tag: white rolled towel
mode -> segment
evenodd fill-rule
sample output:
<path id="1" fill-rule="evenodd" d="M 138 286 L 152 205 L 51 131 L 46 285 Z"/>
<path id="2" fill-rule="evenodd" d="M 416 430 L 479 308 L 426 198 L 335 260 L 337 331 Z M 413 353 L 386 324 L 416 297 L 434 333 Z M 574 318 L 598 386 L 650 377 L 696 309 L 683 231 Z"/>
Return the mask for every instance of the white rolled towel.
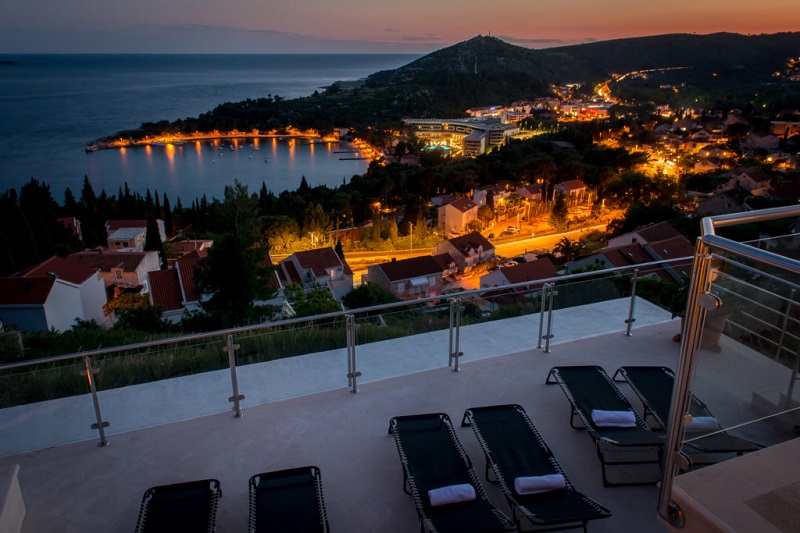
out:
<path id="1" fill-rule="evenodd" d="M 635 414 L 631 411 L 618 411 L 592 410 L 591 414 L 592 420 L 597 427 L 636 427 L 636 421 Z"/>
<path id="2" fill-rule="evenodd" d="M 521 495 L 535 494 L 557 490 L 564 489 L 566 485 L 565 477 L 561 474 L 550 474 L 548 475 L 539 476 L 517 477 L 514 481 L 514 487 L 516 492 Z"/>
<path id="3" fill-rule="evenodd" d="M 476 496 L 474 487 L 470 484 L 458 484 L 429 490 L 428 495 L 432 507 L 475 500 Z"/>
<path id="4" fill-rule="evenodd" d="M 719 423 L 716 418 L 708 416 L 703 417 L 693 417 L 692 420 L 686 429 L 687 432 L 691 432 L 714 431 L 719 429 L 720 427 Z"/>

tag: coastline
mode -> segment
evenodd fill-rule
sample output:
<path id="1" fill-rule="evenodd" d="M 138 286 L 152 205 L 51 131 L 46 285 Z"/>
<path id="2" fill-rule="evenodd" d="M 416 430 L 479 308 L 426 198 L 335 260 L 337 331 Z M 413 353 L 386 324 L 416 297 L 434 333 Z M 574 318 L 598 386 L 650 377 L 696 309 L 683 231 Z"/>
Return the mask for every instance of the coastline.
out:
<path id="1" fill-rule="evenodd" d="M 178 134 L 156 138 L 147 137 L 141 140 L 127 139 L 121 139 L 114 141 L 93 141 L 86 144 L 85 151 L 89 153 L 104 150 L 153 146 L 181 145 L 191 142 L 202 142 L 230 140 L 236 142 L 251 139 L 278 139 L 278 141 L 303 139 L 309 144 L 340 144 L 353 149 L 345 151 L 357 154 L 353 157 L 340 157 L 339 160 L 362 160 L 377 161 L 384 157 L 382 151 L 357 138 L 351 141 L 332 136 L 321 137 L 314 132 L 305 132 L 293 131 L 281 134 L 273 132 L 266 133 L 252 132 L 247 133 L 234 131 L 227 133 L 212 132 L 189 135 Z"/>

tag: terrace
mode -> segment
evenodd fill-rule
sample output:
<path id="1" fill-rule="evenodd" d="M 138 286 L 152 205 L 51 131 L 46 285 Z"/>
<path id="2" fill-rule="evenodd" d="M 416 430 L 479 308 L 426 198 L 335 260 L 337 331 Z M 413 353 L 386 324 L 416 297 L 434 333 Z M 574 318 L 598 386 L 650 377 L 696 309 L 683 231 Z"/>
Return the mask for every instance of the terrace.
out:
<path id="1" fill-rule="evenodd" d="M 591 438 L 569 426 L 570 405 L 558 386 L 544 385 L 548 370 L 554 366 L 597 364 L 611 374 L 622 365 L 659 365 L 677 370 L 677 393 L 685 393 L 682 370 L 687 353 L 693 362 L 691 390 L 705 401 L 725 428 L 760 443 L 780 461 L 790 457 L 796 412 L 792 384 L 796 374 L 797 326 L 794 316 L 794 283 L 760 269 L 761 286 L 739 266 L 715 277 L 710 289 L 727 290 L 741 300 L 737 320 L 729 319 L 718 347 L 705 347 L 701 313 L 688 312 L 683 344 L 672 342 L 680 322 L 644 298 L 613 292 L 619 272 L 557 280 L 558 296 L 547 292 L 550 285 L 526 294 L 534 312 L 466 325 L 462 305 L 478 294 L 462 293 L 441 308 L 433 302 L 380 308 L 382 317 L 412 316 L 415 324 L 429 324 L 400 338 L 377 340 L 370 331 L 376 310 L 345 317 L 347 346 L 275 360 L 252 362 L 249 355 L 260 337 L 292 334 L 266 326 L 205 334 L 188 339 L 148 343 L 147 347 L 129 347 L 71 354 L 57 362 L 77 376 L 82 367 L 96 368 L 97 409 L 90 393 L 0 409 L 0 473 L 17 464 L 25 511 L 22 532 L 126 530 L 134 527 L 143 492 L 150 486 L 204 478 L 219 478 L 223 491 L 217 519 L 218 531 L 245 531 L 248 517 L 247 479 L 255 473 L 312 464 L 321 469 L 331 528 L 335 531 L 417 531 L 420 525 L 411 498 L 403 492 L 403 476 L 393 439 L 386 433 L 391 416 L 444 411 L 457 423 L 467 407 L 507 403 L 522 404 L 578 489 L 614 512 L 612 517 L 589 524 L 592 531 L 664 531 L 671 515 L 658 512 L 662 503 L 679 500 L 687 530 L 701 528 L 780 531 L 774 515 L 744 501 L 777 489 L 763 484 L 720 509 L 707 499 L 710 488 L 724 501 L 726 472 L 743 472 L 736 466 L 769 454 L 759 452 L 674 476 L 676 456 L 668 455 L 664 479 L 658 469 L 621 471 L 622 477 L 666 483 L 669 493 L 652 485 L 605 488 Z M 114 389 L 103 385 L 114 361 L 173 356 L 175 351 L 195 349 L 200 342 L 220 355 L 226 346 L 233 366 Z M 49 360 L 30 368 L 18 365 L 0 366 L 2 388 L 16 386 L 21 374 L 62 372 L 65 368 Z M 456 429 L 479 473 L 483 471 L 484 457 L 470 429 Z M 508 513 L 499 487 L 482 483 L 493 503 Z M 784 488 L 798 481 L 790 472 L 769 478 Z M 577 294 L 592 295 L 592 301 L 573 300 L 569 306 L 551 306 L 552 300 L 569 300 Z M 446 315 L 449 304 L 449 327 L 430 327 L 436 313 Z M 295 328 L 325 328 L 323 316 L 314 325 L 294 320 Z M 696 303 L 702 291 L 694 291 L 689 300 Z M 732 266 L 732 257 L 713 258 Z M 639 407 L 627 385 L 620 386 Z M 682 435 L 670 445 L 681 447 Z M 338 325 L 343 316 L 329 316 Z"/>

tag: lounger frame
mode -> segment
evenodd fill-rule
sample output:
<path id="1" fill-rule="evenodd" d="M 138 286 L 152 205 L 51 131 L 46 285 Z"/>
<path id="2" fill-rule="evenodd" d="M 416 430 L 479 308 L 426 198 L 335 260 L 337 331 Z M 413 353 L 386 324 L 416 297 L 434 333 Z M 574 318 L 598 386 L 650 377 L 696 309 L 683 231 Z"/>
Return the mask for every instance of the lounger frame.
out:
<path id="1" fill-rule="evenodd" d="M 308 510 L 314 508 L 318 528 L 314 530 L 320 533 L 329 533 L 329 525 L 327 511 L 325 503 L 320 469 L 314 465 L 294 468 L 274 471 L 257 474 L 251 477 L 249 481 L 249 518 L 248 529 L 249 533 L 275 531 L 274 528 L 265 527 L 258 522 L 258 498 L 261 481 L 274 483 L 268 490 L 279 491 L 283 483 L 290 491 L 292 486 L 310 485 L 314 492 L 313 500 L 302 502 Z M 285 531 L 294 531 L 298 529 L 299 525 Z M 293 517 L 285 515 L 281 518 L 291 520 Z M 303 531 L 313 531 L 305 527 Z M 293 512 L 290 510 L 282 510 L 286 512 Z"/>
<path id="2" fill-rule="evenodd" d="M 660 366 L 624 366 L 617 369 L 613 377 L 614 381 L 627 383 L 642 403 L 644 418 L 651 417 L 662 429 L 666 429 L 669 418 L 669 403 L 672 391 L 671 386 L 667 398 L 655 398 L 656 394 L 664 394 L 664 386 L 660 387 L 661 391 L 654 389 L 652 385 L 644 382 L 641 378 L 641 372 L 651 373 L 657 378 L 668 379 L 674 384 L 675 375 L 671 368 Z M 684 443 L 684 451 L 693 465 L 700 465 L 711 464 L 718 461 L 705 459 L 706 457 L 721 454 L 734 454 L 738 456 L 761 449 L 763 446 L 720 430 L 708 438 Z M 690 399 L 689 412 L 694 416 L 713 417 L 711 410 L 699 398 L 692 394 Z"/>
<path id="3" fill-rule="evenodd" d="M 661 468 L 665 441 L 663 432 L 657 433 L 650 428 L 602 367 L 594 365 L 578 365 L 574 366 L 552 367 L 548 373 L 546 384 L 558 384 L 571 404 L 570 425 L 575 429 L 585 429 L 593 440 L 598 458 L 601 464 L 602 479 L 604 486 L 630 486 L 651 484 L 657 481 L 639 482 L 611 482 L 608 477 L 607 466 L 643 465 L 654 464 Z M 571 370 L 596 373 L 598 384 L 606 389 L 603 393 L 613 398 L 615 405 L 632 412 L 635 419 L 636 427 L 628 428 L 599 428 L 592 422 L 591 413 L 581 409 L 569 384 L 562 374 Z M 633 458 L 626 460 L 621 459 L 615 460 L 611 459 L 611 454 L 623 452 L 634 454 L 639 457 L 648 450 L 655 451 L 656 459 Z M 608 408 L 599 401 L 597 409 Z M 576 416 L 582 425 L 575 425 Z"/>
<path id="4" fill-rule="evenodd" d="M 401 426 L 406 422 L 434 423 L 438 421 L 438 431 L 446 431 L 449 443 L 463 465 L 462 475 L 466 476 L 476 493 L 475 505 L 468 504 L 459 511 L 464 513 L 479 512 L 482 518 L 486 518 L 490 512 L 496 525 L 484 531 L 488 532 L 504 532 L 517 530 L 513 523 L 505 514 L 490 503 L 472 463 L 456 434 L 449 416 L 445 412 L 393 417 L 390 421 L 388 433 L 394 437 L 403 470 L 403 488 L 405 493 L 412 496 L 420 522 L 420 530 L 424 533 L 436 533 L 442 531 L 456 531 L 436 517 L 430 505 L 426 505 L 427 495 L 421 494 L 417 477 L 427 477 L 425 472 L 417 472 L 416 466 L 409 461 L 408 452 L 404 443 Z"/>
<path id="5" fill-rule="evenodd" d="M 217 479 L 207 479 L 152 487 L 146 490 L 143 496 L 136 527 L 136 533 L 164 532 L 174 531 L 179 521 L 183 531 L 187 533 L 195 531 L 211 533 L 216 530 L 216 517 L 218 500 L 222 495 L 220 483 Z M 188 524 L 186 505 L 190 505 L 192 501 L 203 503 L 205 516 L 202 524 L 195 527 Z M 163 509 L 173 506 L 176 518 L 169 517 L 165 520 L 160 517 L 161 510 L 155 513 L 151 512 L 153 507 L 158 504 L 164 504 Z"/>
<path id="6" fill-rule="evenodd" d="M 512 511 L 512 518 L 519 529 L 523 527 L 522 518 L 538 532 L 574 529 L 579 527 L 586 531 L 589 520 L 608 518 L 612 515 L 610 510 L 577 491 L 541 435 L 523 408 L 515 403 L 491 406 L 470 408 L 466 410 L 462 419 L 462 425 L 471 427 L 484 452 L 486 463 L 486 479 L 491 483 L 499 484 Z M 483 413 L 501 412 L 509 416 L 518 417 L 527 429 L 527 433 L 520 435 L 516 446 L 521 454 L 536 454 L 539 459 L 545 457 L 550 467 L 540 472 L 528 472 L 529 475 L 561 474 L 565 480 L 565 491 L 573 498 L 580 500 L 587 506 L 596 512 L 592 517 L 582 512 L 583 516 L 576 518 L 577 514 L 564 515 L 558 518 L 543 518 L 540 510 L 535 507 L 547 505 L 547 501 L 544 497 L 539 503 L 536 497 L 521 498 L 515 493 L 512 480 L 507 480 L 487 438 L 487 428 L 483 427 L 479 419 Z M 493 479 L 489 476 L 492 471 Z"/>

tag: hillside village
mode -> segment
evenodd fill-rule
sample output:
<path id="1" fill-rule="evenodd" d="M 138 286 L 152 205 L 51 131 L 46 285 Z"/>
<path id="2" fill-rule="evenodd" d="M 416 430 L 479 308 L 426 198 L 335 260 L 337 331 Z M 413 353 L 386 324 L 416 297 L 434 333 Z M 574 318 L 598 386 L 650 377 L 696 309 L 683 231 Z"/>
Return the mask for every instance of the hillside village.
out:
<path id="1" fill-rule="evenodd" d="M 651 220 L 646 227 L 602 238 L 590 247 L 571 251 L 544 250 L 511 259 L 495 255 L 493 239 L 514 239 L 524 224 L 533 228 L 537 223 L 556 231 L 601 221 L 608 192 L 601 189 L 608 183 L 588 180 L 580 167 L 571 175 L 498 176 L 495 183 L 432 195 L 425 199 L 427 215 L 407 220 L 403 209 L 374 202 L 371 220 L 356 224 L 351 210 L 349 227 L 345 216 L 317 231 L 305 231 L 311 240 L 301 237 L 291 249 L 283 248 L 281 261 L 274 261 L 271 254 L 281 250 L 277 240 L 269 242 L 260 265 L 273 272 L 267 276 L 273 297 L 257 301 L 267 321 L 296 315 L 287 288 L 293 285 L 326 292 L 340 309 L 345 296 L 359 284 L 374 284 L 399 299 L 433 297 L 459 290 L 454 282 L 465 277 L 479 278 L 478 287 L 489 290 L 485 299 L 487 310 L 499 298 L 513 298 L 513 291 L 498 293 L 498 287 L 549 278 L 589 267 L 597 269 L 691 256 L 692 243 L 666 222 Z M 739 212 L 758 206 L 792 203 L 800 196 L 800 109 L 782 110 L 774 113 L 736 110 L 672 109 L 667 105 L 646 107 L 650 112 L 637 115 L 630 106 L 612 98 L 606 85 L 593 96 L 575 97 L 579 84 L 553 87 L 554 97 L 467 109 L 464 119 L 408 118 L 387 146 L 370 146 L 386 169 L 419 168 L 430 150 L 441 152 L 448 161 L 482 157 L 516 142 L 531 142 L 543 137 L 552 157 L 576 151 L 574 143 L 558 139 L 557 133 L 570 124 L 583 124 L 592 135 L 592 147 L 626 151 L 635 161 L 628 170 L 649 178 L 651 186 L 680 191 L 673 199 L 687 218 Z M 148 235 L 147 219 L 110 219 L 105 222 L 106 245 L 72 253 L 63 258 L 54 256 L 0 279 L 0 318 L 4 327 L 25 331 L 65 331 L 86 320 L 111 328 L 118 318 L 116 300 L 121 294 L 138 294 L 168 322 L 179 323 L 184 317 L 202 311 L 205 295 L 199 291 L 194 277 L 214 243 L 212 239 L 187 239 L 187 228 L 167 234 L 162 218 L 154 235 Z M 345 250 L 356 250 L 361 242 L 388 230 L 395 240 L 399 226 L 410 236 L 433 238 L 431 255 L 370 264 L 359 281 L 345 258 Z M 646 273 L 678 285 L 689 274 L 687 265 L 655 269 Z M 81 220 L 72 215 L 59 220 L 75 239 L 81 241 Z M 617 207 L 623 211 L 637 200 L 636 191 L 618 191 Z M 168 255 L 145 246 L 148 238 L 168 244 Z M 364 139 L 350 139 L 364 146 Z"/>

